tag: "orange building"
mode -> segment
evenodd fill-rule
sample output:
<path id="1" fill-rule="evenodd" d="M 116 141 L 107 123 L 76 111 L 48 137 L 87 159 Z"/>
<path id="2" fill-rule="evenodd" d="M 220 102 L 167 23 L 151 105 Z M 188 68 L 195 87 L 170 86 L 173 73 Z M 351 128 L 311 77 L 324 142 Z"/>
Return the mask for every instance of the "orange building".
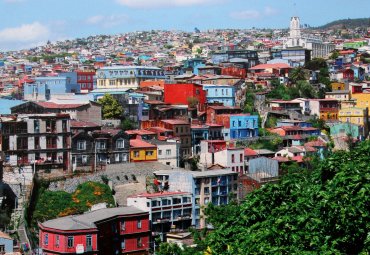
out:
<path id="1" fill-rule="evenodd" d="M 130 140 L 130 162 L 134 162 L 157 161 L 157 146 L 144 141 L 139 139 L 134 139 Z"/>
<path id="2" fill-rule="evenodd" d="M 146 81 L 141 81 L 139 85 L 140 88 L 149 87 L 158 86 L 164 89 L 164 85 L 165 81 L 163 80 L 144 80 Z"/>

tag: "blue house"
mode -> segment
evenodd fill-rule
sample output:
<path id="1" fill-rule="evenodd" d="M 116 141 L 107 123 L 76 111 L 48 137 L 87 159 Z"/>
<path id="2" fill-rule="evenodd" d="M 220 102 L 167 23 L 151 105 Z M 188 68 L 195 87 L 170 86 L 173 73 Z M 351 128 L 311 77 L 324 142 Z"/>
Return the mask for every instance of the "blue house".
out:
<path id="1" fill-rule="evenodd" d="M 224 85 L 204 84 L 203 87 L 207 94 L 206 98 L 208 103 L 223 103 L 225 107 L 226 106 L 235 106 L 235 90 L 234 86 Z"/>
<path id="2" fill-rule="evenodd" d="M 75 83 L 73 83 L 74 79 L 72 73 L 67 73 L 62 76 L 54 77 L 39 77 L 35 78 L 35 83 L 25 83 L 23 90 L 25 100 L 34 101 L 45 101 L 50 100 L 53 95 L 63 94 L 68 93 L 80 93 L 80 87 L 77 83 L 77 77 Z"/>
<path id="3" fill-rule="evenodd" d="M 5 233 L 0 231 L 0 255 L 3 252 L 7 254 L 8 253 L 13 253 L 13 240 L 9 235 Z"/>
<path id="4" fill-rule="evenodd" d="M 201 147 L 200 149 L 200 144 L 202 140 L 223 140 L 222 131 L 223 126 L 222 125 L 214 124 L 209 124 L 211 123 L 204 125 L 191 125 L 191 137 L 193 154 L 197 154 L 200 153 Z"/>
<path id="5" fill-rule="evenodd" d="M 230 115 L 230 139 L 241 139 L 249 137 L 254 137 L 258 136 L 258 116 L 254 115 L 241 114 L 238 114 L 234 115 Z"/>
<path id="6" fill-rule="evenodd" d="M 205 60 L 201 58 L 192 58 L 194 59 L 189 59 L 184 61 L 183 73 L 187 72 L 185 71 L 191 69 L 194 74 L 197 75 L 199 74 L 199 72 L 198 68 L 200 67 L 204 67 L 205 65 Z"/>

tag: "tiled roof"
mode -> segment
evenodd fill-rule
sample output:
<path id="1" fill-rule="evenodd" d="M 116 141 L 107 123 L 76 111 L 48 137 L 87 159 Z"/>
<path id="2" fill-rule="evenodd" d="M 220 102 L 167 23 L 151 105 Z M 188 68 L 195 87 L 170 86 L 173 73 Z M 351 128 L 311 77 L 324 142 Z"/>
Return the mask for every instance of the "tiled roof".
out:
<path id="1" fill-rule="evenodd" d="M 71 120 L 71 123 L 70 124 L 72 128 L 87 127 L 99 127 L 102 126 L 94 122 L 80 121 L 75 120 Z"/>
<path id="2" fill-rule="evenodd" d="M 52 102 L 36 102 L 36 104 L 42 107 L 50 109 L 69 109 L 78 108 L 86 104 L 59 104 Z"/>
<path id="3" fill-rule="evenodd" d="M 139 139 L 134 139 L 130 140 L 130 147 L 137 148 L 155 148 L 156 146 L 154 145 Z"/>
<path id="4" fill-rule="evenodd" d="M 168 196 L 183 195 L 189 195 L 192 193 L 186 192 L 161 192 L 163 193 L 157 192 L 159 193 L 143 193 L 135 195 L 129 196 L 130 197 L 144 197 L 148 198 L 155 197 L 164 197 Z"/>
<path id="5" fill-rule="evenodd" d="M 257 156 L 258 155 L 257 152 L 256 153 L 253 149 L 249 148 L 245 148 L 244 151 L 245 156 Z"/>
<path id="6" fill-rule="evenodd" d="M 277 63 L 273 64 L 263 64 L 257 65 L 249 69 L 250 70 L 259 70 L 272 68 L 275 69 L 283 69 L 283 68 L 287 69 L 291 69 L 292 67 L 291 68 L 288 64 L 282 63 Z"/>

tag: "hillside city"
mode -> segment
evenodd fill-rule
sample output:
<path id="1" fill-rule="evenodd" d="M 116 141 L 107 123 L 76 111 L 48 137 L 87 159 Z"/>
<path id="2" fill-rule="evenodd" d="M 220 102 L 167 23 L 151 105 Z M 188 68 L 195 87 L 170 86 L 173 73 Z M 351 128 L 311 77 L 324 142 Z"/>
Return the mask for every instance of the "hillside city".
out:
<path id="1" fill-rule="evenodd" d="M 27 49 L 0 52 L 0 254 L 213 254 L 366 254 L 370 253 L 369 201 L 370 189 L 369 154 L 370 56 L 370 26 L 350 27 L 343 25 L 321 28 L 303 24 L 298 16 L 286 17 L 287 29 L 217 29 L 202 31 L 197 28 L 192 32 L 153 30 L 112 35 L 99 35 L 53 42 Z"/>

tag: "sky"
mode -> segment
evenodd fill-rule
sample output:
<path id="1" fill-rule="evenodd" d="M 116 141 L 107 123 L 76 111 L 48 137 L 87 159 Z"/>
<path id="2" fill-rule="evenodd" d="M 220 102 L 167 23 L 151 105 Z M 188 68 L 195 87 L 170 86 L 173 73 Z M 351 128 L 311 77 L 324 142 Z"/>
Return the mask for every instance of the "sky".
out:
<path id="1" fill-rule="evenodd" d="M 369 17 L 370 6 L 368 0 L 357 0 L 353 3 L 343 0 L 0 0 L 0 51 L 22 49 L 44 44 L 47 40 L 54 41 L 84 37 L 101 34 L 115 34 L 135 31 L 152 30 L 174 30 L 193 31 L 196 26 L 201 30 L 220 28 L 227 28 L 246 29 L 254 27 L 259 28 L 288 28 L 290 16 L 299 16 L 302 24 L 308 24 L 312 26 L 319 26 L 338 19 Z"/>

